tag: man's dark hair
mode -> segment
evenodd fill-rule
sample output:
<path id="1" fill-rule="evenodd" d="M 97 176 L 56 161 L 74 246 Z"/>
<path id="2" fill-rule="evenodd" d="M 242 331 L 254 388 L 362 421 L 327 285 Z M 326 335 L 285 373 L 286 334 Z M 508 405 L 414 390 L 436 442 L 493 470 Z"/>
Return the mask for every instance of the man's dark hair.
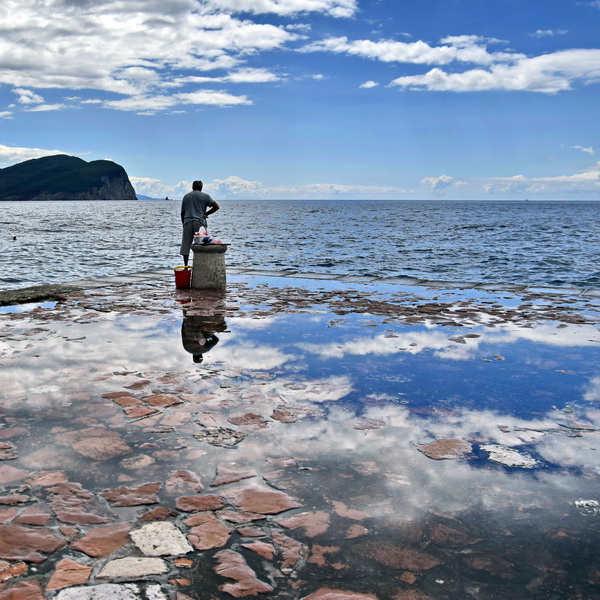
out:
<path id="1" fill-rule="evenodd" d="M 203 182 L 199 180 L 195 180 L 192 185 L 192 189 L 195 190 L 201 191 L 203 188 Z"/>

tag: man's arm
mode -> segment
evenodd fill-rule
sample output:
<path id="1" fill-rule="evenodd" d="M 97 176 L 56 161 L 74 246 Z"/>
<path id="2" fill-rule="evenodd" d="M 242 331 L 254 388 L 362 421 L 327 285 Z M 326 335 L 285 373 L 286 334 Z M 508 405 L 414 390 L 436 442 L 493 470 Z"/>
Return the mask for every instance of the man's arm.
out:
<path id="1" fill-rule="evenodd" d="M 212 214 L 219 210 L 220 208 L 219 204 L 215 201 L 213 201 L 213 203 L 209 209 L 210 210 L 206 211 L 204 216 L 207 217 Z"/>

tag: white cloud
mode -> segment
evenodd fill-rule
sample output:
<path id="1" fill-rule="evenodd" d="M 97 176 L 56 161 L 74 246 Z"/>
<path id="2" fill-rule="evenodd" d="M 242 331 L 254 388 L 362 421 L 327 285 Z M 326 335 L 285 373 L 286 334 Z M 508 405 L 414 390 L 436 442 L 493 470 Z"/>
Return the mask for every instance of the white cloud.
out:
<path id="1" fill-rule="evenodd" d="M 5 166 L 15 164 L 20 162 L 45 156 L 61 154 L 69 154 L 60 150 L 51 150 L 35 148 L 16 147 L 12 147 L 0 144 L 0 165 Z"/>
<path id="2" fill-rule="evenodd" d="M 568 33 L 568 30 L 560 29 L 555 30 L 538 30 L 529 35 L 532 37 L 541 38 L 546 37 L 550 37 L 558 35 L 564 35 Z"/>
<path id="3" fill-rule="evenodd" d="M 257 14 L 271 13 L 283 16 L 292 15 L 309 12 L 317 12 L 329 15 L 335 17 L 351 17 L 357 12 L 357 4 L 356 0 L 208 0 L 209 4 L 223 10 L 228 10 L 234 12 L 249 12 Z"/>
<path id="4" fill-rule="evenodd" d="M 389 63 L 393 62 L 420 65 L 437 65 L 424 74 L 402 76 L 393 80 L 389 85 L 414 90 L 465 92 L 500 90 L 539 92 L 551 94 L 570 89 L 575 82 L 586 84 L 600 81 L 600 49 L 568 49 L 533 57 L 512 51 L 504 52 L 489 52 L 486 45 L 502 41 L 474 36 L 464 35 L 446 37 L 440 41 L 440 45 L 433 46 L 423 41 L 405 42 L 390 40 L 373 41 L 369 40 L 350 40 L 346 37 L 327 38 L 302 47 L 303 52 L 323 52 L 340 53 Z M 453 63 L 472 63 L 478 67 L 464 71 L 446 71 L 439 67 Z"/>
<path id="5" fill-rule="evenodd" d="M 198 91 L 186 93 L 179 93 L 169 96 L 164 95 L 148 96 L 134 96 L 120 100 L 111 101 L 107 101 L 102 104 L 107 108 L 128 111 L 134 111 L 147 114 L 151 114 L 178 106 L 183 105 L 229 106 L 234 105 L 247 105 L 253 103 L 245 96 L 236 96 L 223 91 L 207 90 L 198 90 Z"/>
<path id="6" fill-rule="evenodd" d="M 421 179 L 420 183 L 427 187 L 433 199 L 441 194 L 452 198 L 457 194 L 464 199 L 465 195 L 464 188 L 468 188 L 470 197 L 481 198 L 483 194 L 496 195 L 515 195 L 521 197 L 528 195 L 543 194 L 550 197 L 562 197 L 566 194 L 583 194 L 587 200 L 593 195 L 600 195 L 600 161 L 588 170 L 571 175 L 540 177 L 528 177 L 524 175 L 517 175 L 509 177 L 491 177 L 466 181 L 457 180 L 449 175 L 432 176 Z M 417 189 L 388 186 L 364 186 L 323 183 L 296 185 L 283 185 L 273 186 L 254 180 L 248 180 L 235 175 L 226 178 L 205 181 L 204 190 L 215 198 L 224 199 L 350 199 L 360 200 L 424 198 L 423 193 Z M 158 179 L 129 176 L 138 193 L 157 198 L 180 198 L 191 189 L 191 181 L 182 181 L 171 184 Z"/>
<path id="7" fill-rule="evenodd" d="M 44 102 L 44 98 L 31 90 L 20 88 L 15 88 L 12 92 L 18 95 L 18 100 L 21 104 L 25 104 L 40 103 Z"/>
<path id="8" fill-rule="evenodd" d="M 60 110 L 66 108 L 67 105 L 59 103 L 57 104 L 44 104 L 38 105 L 34 107 L 26 109 L 29 112 L 42 112 Z"/>
<path id="9" fill-rule="evenodd" d="M 370 89 L 378 86 L 379 85 L 377 82 L 370 80 L 361 84 L 359 87 L 363 89 Z"/>
<path id="10" fill-rule="evenodd" d="M 219 196 L 224 197 L 241 197 L 245 198 L 260 197 L 264 194 L 266 190 L 259 181 L 255 181 L 245 180 L 236 176 L 231 176 L 223 180 L 216 179 L 212 183 L 206 187 Z"/>
<path id="11" fill-rule="evenodd" d="M 489 183 L 484 184 L 484 189 L 488 194 L 509 193 L 515 194 L 538 193 L 575 193 L 579 192 L 596 194 L 600 193 L 600 162 L 598 162 L 589 169 L 577 174 L 542 177 L 527 177 L 521 174 L 509 177 L 488 178 Z"/>
<path id="12" fill-rule="evenodd" d="M 300 185 L 272 186 L 266 186 L 256 181 L 249 181 L 235 176 L 222 180 L 216 180 L 205 186 L 207 190 L 210 190 L 221 197 L 238 198 L 292 199 L 333 199 L 337 198 L 352 199 L 380 199 L 404 197 L 413 192 L 390 186 L 360 186 L 320 183 Z"/>
<path id="13" fill-rule="evenodd" d="M 585 147 L 578 145 L 576 145 L 572 147 L 579 150 L 580 150 L 585 153 L 591 154 L 592 155 L 594 154 L 594 150 L 592 146 Z"/>
<path id="14" fill-rule="evenodd" d="M 175 99 L 184 104 L 212 105 L 223 106 L 239 104 L 249 105 L 253 103 L 244 96 L 235 96 L 226 92 L 211 90 L 197 90 L 199 91 L 188 93 L 180 93 L 175 96 Z"/>
<path id="15" fill-rule="evenodd" d="M 220 77 L 198 76 L 192 76 L 182 77 L 175 80 L 176 84 L 187 83 L 207 83 L 220 82 L 243 83 L 263 83 L 280 81 L 282 77 L 264 68 L 242 68 Z"/>
<path id="16" fill-rule="evenodd" d="M 339 198 L 368 200 L 373 199 L 396 199 L 414 195 L 414 191 L 391 186 L 360 186 L 329 184 L 318 184 L 269 186 L 257 181 L 247 180 L 237 176 L 231 176 L 224 179 L 217 179 L 205 182 L 204 190 L 215 198 L 226 199 L 331 199 Z M 158 198 L 171 197 L 179 198 L 191 189 L 191 182 L 180 182 L 176 184 L 169 184 L 157 179 L 136 176 L 130 178 L 137 192 L 149 196 Z"/>
<path id="17" fill-rule="evenodd" d="M 428 64 L 445 65 L 456 61 L 487 65 L 499 62 L 511 62 L 525 57 L 521 54 L 506 52 L 489 53 L 483 43 L 488 42 L 497 42 L 497 40 L 486 40 L 478 36 L 454 36 L 443 39 L 441 46 L 432 46 L 423 41 L 409 42 L 403 42 L 392 40 L 383 40 L 375 42 L 370 40 L 363 40 L 349 41 L 347 37 L 328 38 L 324 40 L 306 45 L 301 51 L 310 52 L 322 51 L 347 54 L 385 62 L 394 62 L 416 64 Z"/>
<path id="18" fill-rule="evenodd" d="M 0 111 L 0 118 L 5 119 L 10 119 L 12 118 L 14 113 L 11 111 Z"/>
<path id="19" fill-rule="evenodd" d="M 459 73 L 447 73 L 437 67 L 422 75 L 400 77 L 392 81 L 390 85 L 408 89 L 419 90 L 464 92 L 497 90 L 538 92 L 551 94 L 570 89 L 573 82 L 592 83 L 600 80 L 600 50 L 592 49 L 574 49 L 561 51 L 532 58 L 521 58 L 512 64 L 496 64 L 487 69 L 478 68 Z"/>
<path id="20" fill-rule="evenodd" d="M 119 0 L 104 0 L 100 2 L 57 0 L 42 3 L 35 0 L 4 0 L 0 5 L 2 32 L 0 39 L 0 84 L 12 85 L 21 105 L 42 104 L 45 99 L 36 91 L 42 89 L 94 90 L 122 95 L 123 102 L 111 98 L 109 106 L 124 110 L 145 110 L 141 106 L 150 104 L 149 110 L 169 109 L 175 104 L 164 100 L 165 89 L 187 85 L 185 74 L 199 77 L 215 69 L 235 70 L 219 80 L 238 83 L 267 82 L 278 81 L 278 76 L 262 68 L 253 69 L 245 64 L 255 54 L 285 47 L 290 42 L 302 38 L 302 34 L 281 26 L 255 22 L 235 17 L 225 12 L 295 14 L 310 11 L 321 11 L 332 16 L 352 15 L 356 8 L 354 0 L 263 0 L 236 2 L 209 0 L 201 3 L 194 0 L 172 0 L 166 4 L 155 0 L 130 0 L 125 4 Z M 213 93 L 199 101 L 179 97 L 178 101 L 222 106 L 234 103 L 249 103 L 244 99 L 222 101 Z M 63 108 L 58 104 L 48 103 L 46 107 Z"/>
<path id="21" fill-rule="evenodd" d="M 430 189 L 431 192 L 437 194 L 452 186 L 463 186 L 468 184 L 462 181 L 456 181 L 453 177 L 445 175 L 441 175 L 437 177 L 427 177 L 422 179 L 420 183 L 427 185 Z"/>
<path id="22" fill-rule="evenodd" d="M 160 198 L 171 197 L 177 199 L 181 199 L 183 195 L 191 190 L 192 182 L 186 181 L 182 181 L 175 184 L 166 184 L 159 179 L 144 177 L 129 176 L 130 180 L 137 194 L 148 196 L 154 198 Z"/>

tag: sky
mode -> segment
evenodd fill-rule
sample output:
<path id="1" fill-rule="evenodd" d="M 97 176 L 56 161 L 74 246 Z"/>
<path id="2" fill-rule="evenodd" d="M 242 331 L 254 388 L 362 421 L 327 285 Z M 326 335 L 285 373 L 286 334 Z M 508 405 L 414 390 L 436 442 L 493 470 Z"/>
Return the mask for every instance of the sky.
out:
<path id="1" fill-rule="evenodd" d="M 125 167 L 138 195 L 179 199 L 198 178 L 215 199 L 359 199 L 600 200 L 600 0 L 2 0 L 0 7 L 0 168 L 38 157 L 61 153 L 92 160 L 110 159 Z"/>

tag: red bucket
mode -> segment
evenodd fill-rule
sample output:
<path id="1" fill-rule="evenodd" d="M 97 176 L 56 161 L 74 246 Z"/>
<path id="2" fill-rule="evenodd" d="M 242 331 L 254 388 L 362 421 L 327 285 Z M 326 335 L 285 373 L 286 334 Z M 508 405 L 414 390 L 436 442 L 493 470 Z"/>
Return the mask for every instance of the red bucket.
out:
<path id="1" fill-rule="evenodd" d="M 177 288 L 189 288 L 191 283 L 192 266 L 179 266 L 174 269 L 175 279 L 175 284 Z"/>

